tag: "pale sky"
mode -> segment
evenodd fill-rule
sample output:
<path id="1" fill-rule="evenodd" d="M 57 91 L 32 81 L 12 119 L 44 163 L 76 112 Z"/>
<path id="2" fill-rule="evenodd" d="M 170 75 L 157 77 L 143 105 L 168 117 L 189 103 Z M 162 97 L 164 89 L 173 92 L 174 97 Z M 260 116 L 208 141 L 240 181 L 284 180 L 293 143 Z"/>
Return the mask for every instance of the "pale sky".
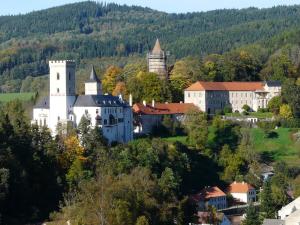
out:
<path id="1" fill-rule="evenodd" d="M 106 3 L 113 2 L 121 4 L 134 5 L 145 6 L 162 11 L 179 13 L 184 12 L 207 11 L 216 9 L 231 8 L 241 8 L 252 7 L 265 8 L 280 5 L 289 5 L 300 4 L 300 0 L 105 0 Z M 30 12 L 36 10 L 45 9 L 50 7 L 57 6 L 69 3 L 78 2 L 78 0 L 1 0 L 0 15 L 9 15 L 14 14 L 25 13 Z"/>

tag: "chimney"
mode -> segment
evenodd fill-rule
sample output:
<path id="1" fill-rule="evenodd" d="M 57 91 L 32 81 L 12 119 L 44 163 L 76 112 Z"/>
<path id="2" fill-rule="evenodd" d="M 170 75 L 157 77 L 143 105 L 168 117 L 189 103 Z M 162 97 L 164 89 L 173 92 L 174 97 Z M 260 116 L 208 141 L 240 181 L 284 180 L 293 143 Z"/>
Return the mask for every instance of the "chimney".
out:
<path id="1" fill-rule="evenodd" d="M 180 104 L 184 103 L 182 102 L 184 101 L 180 101 Z"/>
<path id="2" fill-rule="evenodd" d="M 130 94 L 129 97 L 129 106 L 132 106 L 133 105 L 132 94 Z"/>
<path id="3" fill-rule="evenodd" d="M 146 102 L 147 101 L 143 100 L 143 105 L 146 106 Z"/>
<path id="4" fill-rule="evenodd" d="M 155 101 L 156 100 L 152 99 L 152 105 L 153 109 L 155 106 Z"/>

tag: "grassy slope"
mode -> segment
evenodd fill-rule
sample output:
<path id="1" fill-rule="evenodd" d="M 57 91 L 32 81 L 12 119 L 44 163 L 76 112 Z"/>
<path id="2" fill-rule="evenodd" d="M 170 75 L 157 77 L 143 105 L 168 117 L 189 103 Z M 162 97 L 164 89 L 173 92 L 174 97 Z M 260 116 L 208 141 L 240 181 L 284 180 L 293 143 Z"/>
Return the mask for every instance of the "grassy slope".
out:
<path id="1" fill-rule="evenodd" d="M 8 102 L 13 100 L 18 99 L 22 101 L 29 101 L 34 97 L 35 93 L 3 93 L 5 94 L 0 94 L 0 102 Z"/>
<path id="2" fill-rule="evenodd" d="M 300 158 L 298 155 L 300 148 L 300 146 L 294 143 L 292 139 L 293 130 L 286 128 L 280 128 L 275 131 L 278 136 L 271 138 L 265 138 L 264 133 L 261 129 L 257 128 L 253 128 L 251 131 L 252 138 L 255 150 L 260 153 L 267 158 L 271 159 L 275 161 L 284 160 L 290 165 L 300 165 Z M 164 138 L 164 140 L 172 142 L 178 141 L 187 145 L 186 136 L 177 136 L 175 137 Z M 210 133 L 209 137 L 212 135 Z M 211 133 L 211 128 L 210 131 Z"/>
<path id="3" fill-rule="evenodd" d="M 271 138 L 265 138 L 262 130 L 257 128 L 255 128 L 251 130 L 254 146 L 257 151 L 274 159 L 275 161 L 282 160 L 286 161 L 288 164 L 293 165 L 298 164 L 300 163 L 300 159 L 298 155 L 299 150 L 299 146 L 293 142 L 292 138 L 293 130 L 292 130 L 288 128 L 280 128 L 275 131 L 278 135 L 277 137 Z"/>

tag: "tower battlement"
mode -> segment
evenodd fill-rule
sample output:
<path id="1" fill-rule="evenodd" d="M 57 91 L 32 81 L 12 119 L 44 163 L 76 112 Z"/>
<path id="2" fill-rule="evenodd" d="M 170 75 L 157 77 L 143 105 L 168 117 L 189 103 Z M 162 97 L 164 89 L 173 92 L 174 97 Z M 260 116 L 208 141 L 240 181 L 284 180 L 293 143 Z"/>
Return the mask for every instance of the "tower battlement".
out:
<path id="1" fill-rule="evenodd" d="M 49 66 L 54 65 L 74 65 L 75 67 L 75 60 L 52 60 L 50 61 L 49 62 Z"/>

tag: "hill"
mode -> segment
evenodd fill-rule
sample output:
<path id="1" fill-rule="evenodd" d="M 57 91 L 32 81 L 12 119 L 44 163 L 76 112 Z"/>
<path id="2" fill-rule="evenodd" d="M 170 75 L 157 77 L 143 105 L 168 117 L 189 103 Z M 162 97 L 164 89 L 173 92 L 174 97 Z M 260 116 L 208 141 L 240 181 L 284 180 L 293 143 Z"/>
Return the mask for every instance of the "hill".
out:
<path id="1" fill-rule="evenodd" d="M 198 56 L 203 56 L 214 53 L 224 54 L 223 53 L 242 46 L 264 41 L 268 43 L 271 38 L 284 32 L 300 28 L 300 6 L 283 6 L 266 9 L 251 8 L 239 10 L 218 10 L 207 12 L 180 14 L 170 14 L 153 10 L 148 8 L 123 6 L 112 4 L 106 4 L 91 2 L 82 2 L 43 10 L 21 15 L 0 17 L 0 83 L 5 85 L 0 86 L 0 91 L 4 92 L 19 91 L 21 87 L 21 81 L 28 76 L 40 76 L 48 73 L 47 59 L 75 59 L 79 65 L 85 59 L 101 59 L 107 57 L 128 57 L 134 55 L 138 57 L 144 57 L 146 52 L 152 47 L 156 37 L 160 38 L 165 49 L 171 52 L 173 60 L 191 55 Z"/>

